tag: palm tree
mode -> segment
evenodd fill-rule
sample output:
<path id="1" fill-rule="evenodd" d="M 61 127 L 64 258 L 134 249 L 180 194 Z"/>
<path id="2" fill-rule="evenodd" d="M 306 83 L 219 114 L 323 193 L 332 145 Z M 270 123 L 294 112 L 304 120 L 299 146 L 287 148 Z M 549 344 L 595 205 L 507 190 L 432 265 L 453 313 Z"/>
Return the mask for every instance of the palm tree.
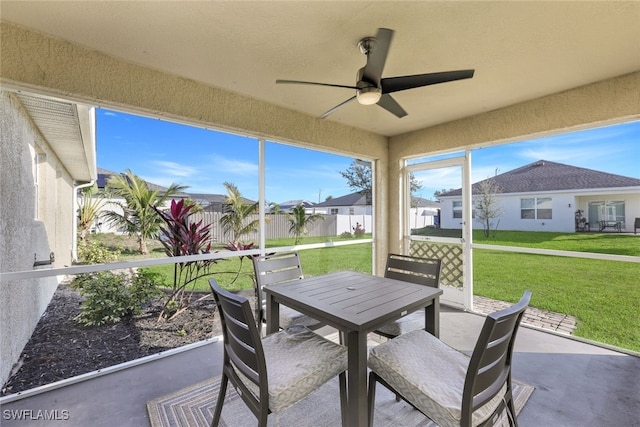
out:
<path id="1" fill-rule="evenodd" d="M 227 208 L 227 212 L 220 218 L 220 222 L 223 228 L 225 234 L 232 234 L 232 243 L 238 243 L 240 238 L 244 235 L 248 234 L 257 230 L 259 225 L 259 220 L 255 219 L 245 224 L 249 215 L 258 213 L 258 203 L 248 203 L 234 184 L 225 181 L 224 185 L 228 194 L 226 198 Z"/>
<path id="2" fill-rule="evenodd" d="M 95 186 L 82 189 L 82 201 L 78 200 L 78 231 L 80 240 L 84 241 L 87 234 L 97 218 L 100 211 L 107 201 L 101 196 L 103 195 L 95 194 L 100 197 L 94 197 Z"/>
<path id="3" fill-rule="evenodd" d="M 300 237 L 307 234 L 308 230 L 307 226 L 319 219 L 325 220 L 321 214 L 313 214 L 307 215 L 305 209 L 304 205 L 300 203 L 292 209 L 291 213 L 287 215 L 291 225 L 289 231 L 291 233 L 295 236 L 295 240 L 294 244 L 298 244 Z"/>
<path id="4" fill-rule="evenodd" d="M 140 254 L 148 254 L 146 240 L 158 236 L 159 228 L 163 221 L 153 208 L 162 206 L 169 197 L 187 188 L 173 183 L 162 195 L 157 191 L 153 191 L 148 187 L 147 183 L 128 169 L 123 174 L 113 175 L 108 179 L 106 190 L 109 195 L 124 199 L 114 203 L 122 209 L 122 213 L 114 211 L 108 211 L 105 216 L 114 225 L 124 227 L 128 234 L 137 236 Z"/>

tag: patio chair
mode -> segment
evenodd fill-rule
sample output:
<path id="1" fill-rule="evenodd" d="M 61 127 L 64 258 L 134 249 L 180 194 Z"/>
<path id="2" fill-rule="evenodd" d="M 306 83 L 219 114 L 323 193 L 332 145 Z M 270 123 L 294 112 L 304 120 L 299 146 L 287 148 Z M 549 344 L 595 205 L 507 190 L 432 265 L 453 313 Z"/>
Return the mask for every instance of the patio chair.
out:
<path id="1" fill-rule="evenodd" d="M 441 259 L 436 259 L 422 258 L 396 254 L 389 254 L 387 260 L 385 271 L 385 277 L 437 288 L 439 286 L 441 263 Z M 425 325 L 425 316 L 424 309 L 420 309 L 401 318 L 389 323 L 374 331 L 374 332 L 387 338 L 392 338 L 416 329 L 424 329 Z"/>
<path id="2" fill-rule="evenodd" d="M 346 409 L 346 389 L 347 349 L 316 334 L 303 326 L 297 325 L 261 339 L 254 321 L 250 304 L 246 298 L 221 289 L 214 279 L 210 279 L 210 285 L 218 310 L 224 338 L 224 356 L 220 388 L 212 423 L 213 427 L 219 424 L 226 393 L 227 383 L 231 382 L 240 397 L 258 419 L 259 427 L 266 426 L 269 413 L 277 414 L 303 399 L 333 378 L 339 375 L 339 383 L 343 426 L 345 425 Z"/>
<path id="3" fill-rule="evenodd" d="M 299 255 L 297 251 L 293 251 L 252 257 L 255 274 L 256 294 L 257 300 L 262 303 L 256 305 L 258 312 L 257 316 L 260 324 L 266 324 L 266 302 L 263 290 L 264 286 L 273 285 L 298 280 L 304 278 Z M 317 329 L 323 325 L 317 320 L 281 304 L 280 305 L 280 328 L 285 329 L 294 325 L 303 325 L 310 329 Z"/>
<path id="4" fill-rule="evenodd" d="M 531 293 L 526 290 L 519 302 L 511 307 L 490 314 L 486 318 L 471 357 L 454 349 L 424 330 L 413 331 L 374 347 L 369 354 L 368 363 L 371 370 L 369 385 L 369 426 L 373 424 L 376 383 L 380 383 L 397 394 L 440 426 L 463 426 L 494 425 L 500 415 L 505 411 L 510 425 L 517 426 L 517 422 L 512 395 L 511 372 L 512 352 L 517 331 L 523 314 L 530 301 Z"/>

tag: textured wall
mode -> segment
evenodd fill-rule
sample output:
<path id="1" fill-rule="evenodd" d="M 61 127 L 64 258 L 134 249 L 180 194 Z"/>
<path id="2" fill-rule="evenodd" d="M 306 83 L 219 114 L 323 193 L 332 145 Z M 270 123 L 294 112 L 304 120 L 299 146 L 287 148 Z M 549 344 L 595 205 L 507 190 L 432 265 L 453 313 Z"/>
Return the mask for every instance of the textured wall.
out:
<path id="1" fill-rule="evenodd" d="M 62 202 L 67 211 L 71 209 L 69 181 L 59 166 L 56 158 L 38 133 L 31 127 L 31 122 L 16 97 L 0 91 L 0 271 L 21 271 L 33 269 L 34 255 L 39 260 L 47 260 L 51 251 L 55 251 L 57 259 L 56 266 L 69 265 L 72 230 L 69 213 L 62 215 L 58 201 Z M 51 298 L 58 284 L 56 276 L 51 278 L 0 282 L 0 383 L 4 383 Z M 38 211 L 42 220 L 35 220 L 36 206 L 33 173 L 33 163 L 36 147 L 47 159 L 40 166 L 40 189 L 48 195 L 40 201 Z"/>

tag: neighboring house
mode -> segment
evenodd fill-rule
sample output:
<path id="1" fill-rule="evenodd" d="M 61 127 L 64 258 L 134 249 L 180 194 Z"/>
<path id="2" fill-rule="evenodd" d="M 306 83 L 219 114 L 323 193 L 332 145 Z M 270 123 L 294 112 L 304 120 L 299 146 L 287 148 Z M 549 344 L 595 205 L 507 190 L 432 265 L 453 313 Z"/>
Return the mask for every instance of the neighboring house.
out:
<path id="1" fill-rule="evenodd" d="M 305 200 L 300 199 L 298 200 L 292 200 L 288 201 L 278 204 L 280 211 L 286 213 L 291 213 L 293 208 L 301 204 L 305 207 L 305 212 L 309 214 L 314 214 L 314 207 L 317 205 L 312 202 Z M 267 211 L 270 212 L 270 210 Z"/>
<path id="2" fill-rule="evenodd" d="M 599 231 L 603 225 L 606 231 L 633 231 L 634 218 L 640 217 L 640 179 L 633 178 L 544 160 L 541 160 L 491 178 L 497 186 L 496 201 L 502 208 L 502 214 L 495 222 L 499 221 L 497 228 L 503 230 L 570 232 L 576 230 L 576 218 L 579 214 L 586 219 L 591 231 Z M 439 195 L 442 206 L 442 228 L 461 228 L 462 212 L 461 188 Z M 479 195 L 482 181 L 472 185 L 474 199 Z"/>
<path id="3" fill-rule="evenodd" d="M 170 198 L 174 200 L 188 199 L 192 200 L 200 206 L 204 212 L 213 213 L 223 213 L 228 210 L 227 195 L 178 192 Z M 104 232 L 102 233 L 112 232 L 119 233 L 124 231 L 110 224 L 104 217 L 103 212 L 114 211 L 122 213 L 119 205 L 115 203 L 115 198 L 112 203 L 107 201 L 100 210 L 101 214 L 99 214 L 94 226 L 90 232 Z M 111 176 L 119 174 L 118 172 L 114 172 L 103 168 L 98 168 L 97 187 L 101 192 L 105 190 L 108 181 Z M 169 188 L 145 181 L 150 189 L 162 194 Z M 245 198 L 244 202 L 252 204 L 256 202 Z M 102 197 L 100 193 L 92 197 Z M 164 207 L 168 207 L 169 203 Z"/>
<path id="4" fill-rule="evenodd" d="M 122 214 L 122 208 L 118 203 L 122 203 L 122 199 L 113 199 L 106 199 L 106 202 L 102 204 L 94 224 L 90 231 L 93 233 L 121 233 L 126 230 L 117 227 L 106 219 L 104 214 L 109 211 L 114 211 Z M 110 177 L 120 173 L 101 168 L 97 168 L 97 178 L 96 182 L 99 192 L 93 195 L 94 198 L 103 198 L 103 193 Z M 149 189 L 157 192 L 161 194 L 167 191 L 167 188 L 156 184 L 145 181 Z M 187 193 L 177 193 L 175 199 L 177 200 L 188 197 Z M 82 198 L 80 203 L 83 203 Z"/>
<path id="5" fill-rule="evenodd" d="M 372 215 L 372 208 L 371 197 L 360 192 L 355 192 L 347 195 L 330 199 L 314 205 L 313 213 L 333 215 Z"/>
<path id="6" fill-rule="evenodd" d="M 412 199 L 411 207 L 409 212 L 410 220 L 410 229 L 429 227 L 427 226 L 439 226 L 440 210 L 441 205 L 439 201 L 434 201 L 415 196 Z"/>
<path id="7" fill-rule="evenodd" d="M 0 214 L 0 264 L 2 272 L 22 272 L 54 267 L 70 266 L 75 256 L 76 242 L 75 222 L 77 202 L 75 194 L 78 188 L 96 179 L 96 164 L 93 108 L 47 97 L 4 91 L 0 91 Z M 3 280 L 0 286 L 0 383 L 5 383 L 38 322 L 50 301 L 62 277 Z"/>

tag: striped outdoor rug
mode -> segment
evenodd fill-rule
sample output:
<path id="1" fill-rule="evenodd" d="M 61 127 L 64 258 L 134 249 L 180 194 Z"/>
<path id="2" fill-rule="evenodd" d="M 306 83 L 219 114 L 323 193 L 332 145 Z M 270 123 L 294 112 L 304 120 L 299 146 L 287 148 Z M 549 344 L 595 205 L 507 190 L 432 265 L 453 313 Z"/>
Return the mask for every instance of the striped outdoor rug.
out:
<path id="1" fill-rule="evenodd" d="M 183 427 L 210 426 L 218 394 L 220 376 L 216 378 L 200 383 L 148 402 L 147 407 L 152 427 Z M 270 414 L 268 422 L 269 426 L 296 427 L 335 427 L 341 425 L 339 389 L 337 378 L 326 384 L 316 392 L 280 414 Z M 419 412 L 403 401 L 396 403 L 394 395 L 382 386 L 377 385 L 374 426 L 403 427 L 436 427 L 434 423 Z M 257 420 L 229 383 L 222 411 L 220 426 L 233 427 L 257 426 Z M 514 398 L 516 410 L 519 413 L 533 392 L 534 387 L 514 381 Z"/>

